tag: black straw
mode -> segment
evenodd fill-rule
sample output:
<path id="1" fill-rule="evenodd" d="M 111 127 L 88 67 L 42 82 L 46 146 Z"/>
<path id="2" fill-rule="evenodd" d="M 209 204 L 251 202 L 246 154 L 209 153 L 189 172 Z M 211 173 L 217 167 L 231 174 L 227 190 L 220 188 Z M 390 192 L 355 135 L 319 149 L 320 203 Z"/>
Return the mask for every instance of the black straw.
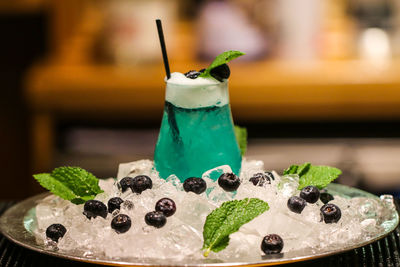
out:
<path id="1" fill-rule="evenodd" d="M 171 76 L 170 69 L 168 61 L 167 53 L 165 43 L 164 37 L 161 20 L 160 19 L 156 19 L 156 21 L 158 32 L 160 42 L 163 58 L 166 74 L 168 80 Z"/>

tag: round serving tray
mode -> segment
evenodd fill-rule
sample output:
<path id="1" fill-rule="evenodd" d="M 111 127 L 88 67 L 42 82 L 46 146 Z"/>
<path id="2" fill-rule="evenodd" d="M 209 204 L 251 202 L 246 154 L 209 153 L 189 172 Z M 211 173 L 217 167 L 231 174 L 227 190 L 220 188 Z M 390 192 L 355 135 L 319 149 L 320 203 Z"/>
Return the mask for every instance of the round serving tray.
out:
<path id="1" fill-rule="evenodd" d="M 102 257 L 84 256 L 84 251 L 61 251 L 48 248 L 41 242 L 37 242 L 33 232 L 36 228 L 35 205 L 42 199 L 49 195 L 49 193 L 45 193 L 27 199 L 9 208 L 0 218 L 0 230 L 5 237 L 19 245 L 32 250 L 45 254 L 66 259 L 106 265 L 123 266 L 194 266 L 198 267 L 203 266 L 265 266 L 289 263 L 314 259 L 340 253 L 370 244 L 386 236 L 396 228 L 399 222 L 399 218 L 398 214 L 395 210 L 389 209 L 392 214 L 389 219 L 382 222 L 383 229 L 380 233 L 366 241 L 335 249 L 327 250 L 309 249 L 293 251 L 285 253 L 255 257 L 253 261 L 236 259 L 232 262 L 220 261 L 206 259 L 197 261 L 192 259 L 185 261 L 181 261 L 152 258 L 148 259 L 137 258 L 115 259 Z M 337 184 L 330 184 L 328 187 L 328 192 L 350 198 L 357 197 L 364 197 L 376 199 L 379 197 L 358 189 Z"/>

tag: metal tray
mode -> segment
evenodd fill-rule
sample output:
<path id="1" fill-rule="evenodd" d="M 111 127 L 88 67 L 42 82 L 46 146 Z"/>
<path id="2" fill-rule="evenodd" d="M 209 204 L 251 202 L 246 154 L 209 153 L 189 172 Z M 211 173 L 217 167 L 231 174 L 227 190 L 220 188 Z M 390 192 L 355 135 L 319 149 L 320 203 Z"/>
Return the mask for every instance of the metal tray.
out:
<path id="1" fill-rule="evenodd" d="M 341 253 L 367 245 L 385 237 L 396 228 L 399 222 L 399 218 L 398 214 L 395 210 L 391 210 L 392 214 L 391 218 L 383 222 L 384 226 L 384 230 L 367 241 L 331 250 L 320 250 L 312 249 L 300 250 L 277 254 L 257 257 L 252 261 L 241 261 L 238 258 L 231 262 L 211 260 L 207 259 L 197 261 L 192 259 L 185 261 L 178 261 L 153 258 L 136 258 L 116 259 L 100 257 L 85 257 L 83 251 L 60 251 L 52 250 L 36 241 L 33 231 L 36 226 L 35 211 L 35 207 L 38 202 L 50 193 L 45 193 L 27 199 L 15 205 L 7 210 L 0 218 L 0 230 L 5 237 L 19 245 L 32 250 L 45 254 L 66 259 L 85 262 L 107 265 L 122 266 L 194 266 L 198 267 L 203 266 L 265 266 L 297 262 L 309 260 Z M 379 198 L 376 196 L 358 189 L 337 184 L 330 184 L 327 190 L 335 195 L 339 195 L 350 198 L 355 197 Z"/>

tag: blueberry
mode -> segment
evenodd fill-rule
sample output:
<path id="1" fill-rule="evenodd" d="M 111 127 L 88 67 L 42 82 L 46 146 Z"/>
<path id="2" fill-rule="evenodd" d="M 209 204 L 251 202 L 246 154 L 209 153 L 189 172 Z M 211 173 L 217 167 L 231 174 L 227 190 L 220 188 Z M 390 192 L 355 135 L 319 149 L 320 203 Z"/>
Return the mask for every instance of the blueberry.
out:
<path id="1" fill-rule="evenodd" d="M 123 178 L 119 181 L 118 186 L 121 190 L 123 192 L 124 192 L 129 188 L 131 188 L 132 190 L 133 178 L 131 177 L 127 177 Z"/>
<path id="2" fill-rule="evenodd" d="M 271 180 L 274 180 L 274 177 L 272 173 L 270 172 L 267 172 L 263 173 L 257 173 L 252 176 L 249 180 L 251 182 L 255 185 L 262 186 L 265 184 L 271 184 Z"/>
<path id="3" fill-rule="evenodd" d="M 119 197 L 114 197 L 110 199 L 109 198 L 108 205 L 108 212 L 111 213 L 115 210 L 121 208 L 121 205 L 124 201 Z"/>
<path id="4" fill-rule="evenodd" d="M 330 201 L 335 199 L 334 198 L 333 195 L 330 194 L 324 191 L 320 193 L 320 200 L 325 204 L 326 204 Z"/>
<path id="5" fill-rule="evenodd" d="M 306 205 L 306 201 L 305 200 L 301 198 L 296 196 L 293 196 L 289 198 L 287 204 L 288 208 L 293 212 L 300 214 L 303 210 Z"/>
<path id="6" fill-rule="evenodd" d="M 166 216 L 161 212 L 157 211 L 153 211 L 148 213 L 145 215 L 145 220 L 146 224 L 159 228 L 163 227 L 166 223 Z"/>
<path id="7" fill-rule="evenodd" d="M 97 200 L 89 200 L 85 202 L 84 207 L 84 211 L 83 213 L 88 219 L 95 218 L 98 216 L 102 217 L 105 219 L 107 216 L 107 209 L 106 205 L 102 202 Z"/>
<path id="8" fill-rule="evenodd" d="M 144 175 L 140 175 L 133 178 L 132 188 L 131 186 L 133 192 L 140 194 L 145 190 L 153 188 L 152 187 L 152 181 L 149 176 Z"/>
<path id="9" fill-rule="evenodd" d="M 183 187 L 186 192 L 193 192 L 197 194 L 201 194 L 202 193 L 206 190 L 207 186 L 205 180 L 201 178 L 192 177 L 187 179 L 186 179 L 183 184 Z"/>
<path id="10" fill-rule="evenodd" d="M 283 248 L 284 244 L 284 243 L 282 239 L 279 235 L 275 234 L 269 234 L 263 238 L 261 245 L 261 250 L 266 254 L 273 254 L 280 253 Z"/>
<path id="11" fill-rule="evenodd" d="M 67 230 L 66 229 L 62 224 L 51 224 L 46 230 L 46 237 L 47 237 L 56 242 L 58 242 L 58 240 L 64 236 Z"/>
<path id="12" fill-rule="evenodd" d="M 190 71 L 185 73 L 184 75 L 188 78 L 192 79 L 196 79 L 202 72 L 199 72 L 194 70 L 190 70 Z"/>
<path id="13" fill-rule="evenodd" d="M 224 79 L 228 79 L 230 75 L 230 70 L 227 64 L 222 64 L 224 65 L 221 65 L 212 69 L 211 68 L 210 75 L 216 79 L 221 82 L 223 82 Z"/>
<path id="14" fill-rule="evenodd" d="M 128 231 L 130 229 L 131 225 L 131 220 L 129 216 L 124 214 L 120 214 L 118 215 L 112 219 L 111 226 L 111 228 L 115 230 L 118 233 L 124 233 Z"/>
<path id="15" fill-rule="evenodd" d="M 240 185 L 240 180 L 238 176 L 237 176 L 233 173 L 224 173 L 219 177 L 218 182 L 219 186 L 220 186 L 226 191 L 231 192 L 237 190 L 237 189 Z"/>
<path id="16" fill-rule="evenodd" d="M 172 216 L 176 211 L 176 205 L 174 201 L 172 199 L 168 198 L 163 198 L 159 200 L 158 200 L 155 207 L 155 210 L 161 212 L 167 217 Z"/>
<path id="17" fill-rule="evenodd" d="M 307 186 L 303 188 L 300 193 L 300 197 L 305 200 L 309 203 L 313 203 L 317 202 L 320 196 L 320 192 L 318 188 L 314 186 Z"/>
<path id="18" fill-rule="evenodd" d="M 341 216 L 341 211 L 339 207 L 333 204 L 329 203 L 324 205 L 323 205 L 320 210 L 321 211 L 321 215 L 325 223 L 336 223 L 340 220 Z"/>

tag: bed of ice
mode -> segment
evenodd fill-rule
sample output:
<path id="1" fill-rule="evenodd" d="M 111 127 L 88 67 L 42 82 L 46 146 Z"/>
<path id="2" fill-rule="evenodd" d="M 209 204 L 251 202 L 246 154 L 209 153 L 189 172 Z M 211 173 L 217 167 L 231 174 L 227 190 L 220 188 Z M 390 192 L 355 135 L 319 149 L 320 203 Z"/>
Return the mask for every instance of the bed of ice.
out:
<path id="1" fill-rule="evenodd" d="M 202 235 L 203 225 L 208 214 L 226 200 L 256 197 L 268 202 L 270 209 L 250 222 L 242 226 L 239 231 L 231 235 L 229 246 L 224 251 L 209 254 L 210 260 L 230 261 L 259 258 L 263 254 L 259 247 L 264 236 L 272 233 L 279 234 L 284 241 L 283 252 L 312 248 L 313 250 L 329 249 L 351 245 L 356 242 L 365 241 L 383 230 L 385 220 L 391 219 L 394 206 L 392 196 L 384 196 L 380 199 L 362 198 L 345 198 L 336 196 L 332 202 L 341 208 L 342 216 L 338 223 L 326 224 L 320 218 L 320 208 L 324 203 L 308 204 L 300 215 L 292 212 L 286 206 L 288 198 L 293 195 L 298 195 L 298 176 L 280 176 L 274 172 L 275 180 L 263 187 L 255 186 L 247 180 L 254 174 L 264 171 L 263 161 L 243 161 L 241 176 L 242 183 L 236 193 L 224 192 L 217 183 L 209 179 L 210 172 L 203 175 L 208 187 L 205 193 L 198 195 L 190 192 L 186 193 L 178 179 L 172 176 L 165 180 L 159 178 L 151 160 L 143 160 L 120 165 L 117 179 L 100 180 L 100 186 L 105 192 L 95 198 L 106 203 L 112 197 L 119 196 L 128 203 L 133 203 L 133 208 L 123 204 L 119 212 L 131 216 L 132 228 L 124 234 L 117 234 L 110 226 L 114 214 L 108 214 L 106 220 L 100 217 L 90 220 L 83 215 L 83 205 L 75 205 L 52 195 L 42 200 L 36 207 L 37 227 L 35 235 L 39 241 L 46 242 L 45 231 L 48 226 L 54 223 L 62 223 L 67 229 L 66 235 L 58 241 L 58 250 L 63 251 L 82 251 L 83 256 L 94 257 L 104 257 L 113 259 L 148 258 L 181 260 L 190 259 L 204 259 L 201 249 L 203 241 Z M 154 210 L 156 201 L 165 196 L 175 200 L 177 211 L 173 216 L 167 218 L 167 224 L 159 229 L 146 225 L 143 219 L 146 213 Z M 153 182 L 153 188 L 136 195 L 129 190 L 122 194 L 117 187 L 117 180 L 127 176 L 133 177 L 140 174 L 149 175 Z M 230 167 L 226 166 L 218 171 L 229 171 Z"/>

